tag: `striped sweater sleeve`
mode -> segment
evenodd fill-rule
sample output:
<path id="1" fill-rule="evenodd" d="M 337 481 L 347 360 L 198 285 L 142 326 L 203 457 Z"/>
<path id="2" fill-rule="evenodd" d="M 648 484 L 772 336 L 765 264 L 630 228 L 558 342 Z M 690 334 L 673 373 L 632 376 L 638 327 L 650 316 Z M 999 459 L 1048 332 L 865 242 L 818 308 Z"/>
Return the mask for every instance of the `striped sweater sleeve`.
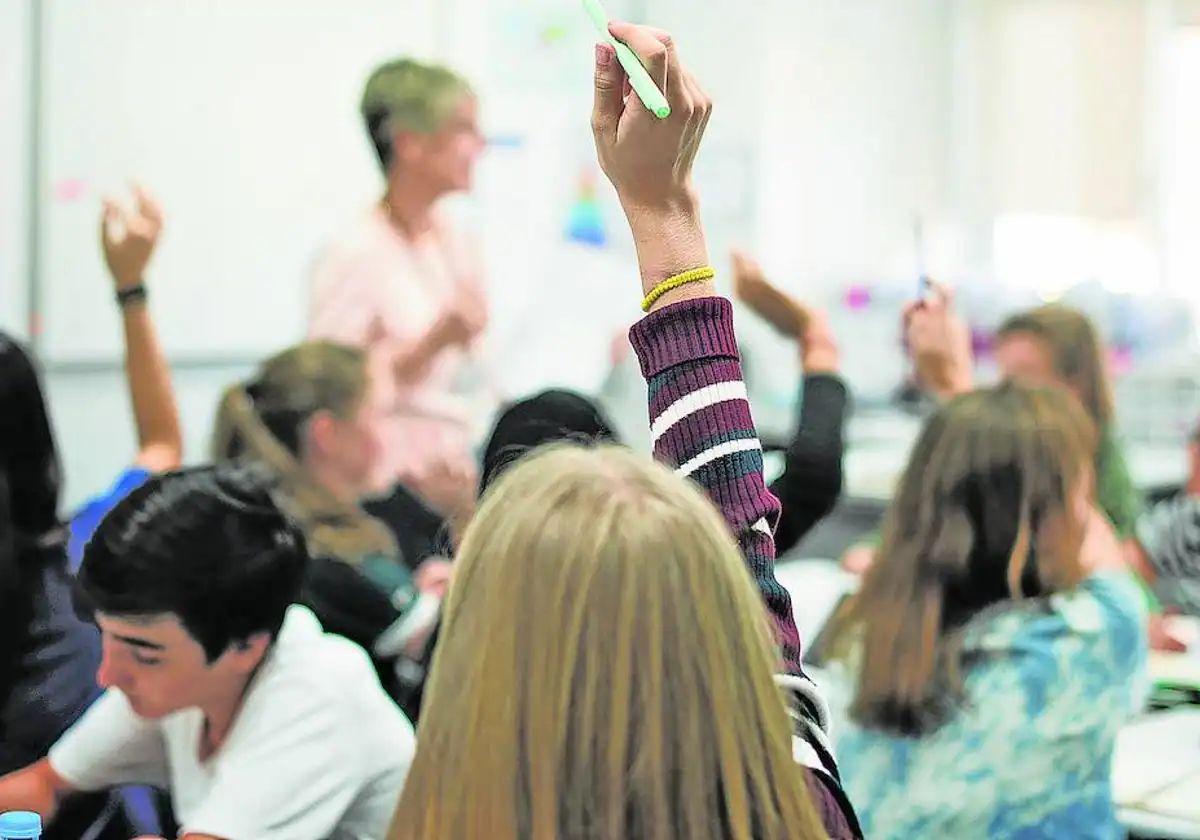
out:
<path id="1" fill-rule="evenodd" d="M 731 528 L 772 618 L 786 673 L 776 680 L 789 695 L 793 726 L 793 755 L 808 770 L 808 783 L 828 836 L 837 840 L 863 837 L 853 809 L 840 785 L 837 766 L 826 735 L 827 711 L 816 686 L 801 672 L 800 643 L 788 591 L 776 580 L 774 531 L 780 515 L 780 503 L 764 484 L 762 454 L 743 382 L 730 302 L 722 298 L 713 297 L 679 303 L 651 313 L 631 329 L 630 337 L 648 383 L 651 432 L 656 457 L 702 486 L 717 504 Z"/>
<path id="2" fill-rule="evenodd" d="M 770 613 L 787 673 L 801 674 L 799 637 L 788 592 L 777 580 L 774 572 L 775 546 L 773 536 L 781 506 L 764 484 L 762 454 L 743 381 L 729 300 L 713 297 L 678 303 L 653 312 L 632 327 L 629 335 L 648 385 L 652 443 L 656 458 L 703 486 L 728 521 Z"/>

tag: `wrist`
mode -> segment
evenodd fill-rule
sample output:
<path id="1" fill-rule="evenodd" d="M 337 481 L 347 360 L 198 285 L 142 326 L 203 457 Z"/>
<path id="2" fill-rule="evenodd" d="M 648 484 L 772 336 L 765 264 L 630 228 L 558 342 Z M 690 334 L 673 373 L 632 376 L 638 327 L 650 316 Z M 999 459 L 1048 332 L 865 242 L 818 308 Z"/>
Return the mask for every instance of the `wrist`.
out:
<path id="1" fill-rule="evenodd" d="M 444 313 L 439 315 L 424 335 L 420 345 L 421 349 L 427 353 L 436 352 L 451 341 L 451 325 L 450 318 Z"/>
<path id="2" fill-rule="evenodd" d="M 114 296 L 118 307 L 125 311 L 135 307 L 143 308 L 147 302 L 148 292 L 145 286 L 139 283 L 130 285 L 118 286 Z"/>
<path id="3" fill-rule="evenodd" d="M 130 274 L 123 270 L 119 272 L 111 269 L 110 270 L 116 292 L 120 292 L 125 289 L 137 287 L 144 285 L 144 274 L 140 271 Z"/>
<path id="4" fill-rule="evenodd" d="M 837 373 L 840 368 L 840 353 L 835 345 L 824 343 L 815 343 L 802 346 L 801 353 L 801 364 L 804 374 L 830 374 Z"/>
<path id="5" fill-rule="evenodd" d="M 709 264 L 706 241 L 695 200 L 688 199 L 656 205 L 626 205 L 625 210 L 637 252 L 640 272 L 642 277 L 643 291 L 647 293 L 663 280 L 680 273 Z"/>
<path id="6" fill-rule="evenodd" d="M 699 212 L 699 197 L 690 184 L 668 193 L 652 197 L 632 195 L 625 191 L 618 191 L 618 198 L 625 213 L 631 224 L 642 218 L 667 215 L 672 216 L 684 215 L 697 216 Z"/>
<path id="7" fill-rule="evenodd" d="M 935 396 L 943 401 L 948 401 L 959 395 L 970 392 L 973 388 L 973 383 L 969 374 L 961 372 L 948 371 L 931 381 L 931 389 Z"/>
<path id="8" fill-rule="evenodd" d="M 684 285 L 663 294 L 651 305 L 646 314 L 652 313 L 660 309 L 683 301 L 716 296 L 716 289 L 713 281 L 699 281 Z"/>

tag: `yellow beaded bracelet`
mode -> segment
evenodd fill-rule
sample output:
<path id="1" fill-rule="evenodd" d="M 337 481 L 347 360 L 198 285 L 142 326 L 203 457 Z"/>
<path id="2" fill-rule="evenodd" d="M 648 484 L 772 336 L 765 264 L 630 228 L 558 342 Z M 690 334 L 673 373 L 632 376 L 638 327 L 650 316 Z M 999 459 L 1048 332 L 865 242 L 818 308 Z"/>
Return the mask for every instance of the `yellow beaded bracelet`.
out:
<path id="1" fill-rule="evenodd" d="M 653 305 L 665 294 L 677 288 L 690 283 L 706 281 L 715 277 L 715 270 L 710 266 L 705 266 L 681 273 L 668 278 L 657 284 L 644 298 L 641 305 L 643 312 L 648 312 Z"/>

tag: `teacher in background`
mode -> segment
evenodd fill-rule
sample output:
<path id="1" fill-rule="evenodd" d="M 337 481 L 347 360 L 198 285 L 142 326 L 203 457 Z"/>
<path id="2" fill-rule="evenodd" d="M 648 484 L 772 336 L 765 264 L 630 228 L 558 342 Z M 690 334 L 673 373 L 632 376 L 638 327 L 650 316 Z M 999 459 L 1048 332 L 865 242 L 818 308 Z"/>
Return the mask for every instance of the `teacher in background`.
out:
<path id="1" fill-rule="evenodd" d="M 308 335 L 365 348 L 380 401 L 371 414 L 384 447 L 376 481 L 381 487 L 398 480 L 422 492 L 430 481 L 444 482 L 448 473 L 473 486 L 476 467 L 470 451 L 470 386 L 465 384 L 468 355 L 487 324 L 487 309 L 476 248 L 439 213 L 437 204 L 446 195 L 471 189 L 474 165 L 485 145 L 478 123 L 476 97 L 467 82 L 449 69 L 404 58 L 383 64 L 371 74 L 362 97 L 361 113 L 387 182 L 383 196 L 319 260 L 312 282 Z"/>

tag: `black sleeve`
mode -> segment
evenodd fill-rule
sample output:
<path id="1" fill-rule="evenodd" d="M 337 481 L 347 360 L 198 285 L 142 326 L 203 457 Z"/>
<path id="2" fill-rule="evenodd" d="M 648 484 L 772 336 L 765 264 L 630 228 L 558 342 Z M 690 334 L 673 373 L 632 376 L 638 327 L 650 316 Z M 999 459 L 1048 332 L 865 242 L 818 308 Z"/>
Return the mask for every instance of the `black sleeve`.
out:
<path id="1" fill-rule="evenodd" d="M 837 375 L 822 374 L 804 377 L 801 416 L 798 429 L 786 452 L 784 473 L 769 487 L 782 503 L 781 517 L 775 536 L 777 554 L 781 555 L 795 547 L 812 528 L 833 509 L 841 493 L 843 478 L 844 430 L 848 400 L 846 384 Z"/>
<path id="2" fill-rule="evenodd" d="M 68 571 L 64 546 L 58 546 L 25 550 L 20 559 L 21 576 L 15 610 L 0 617 L 4 625 L 14 619 L 17 633 L 0 638 L 1 655 L 8 660 L 0 695 L 4 695 L 0 710 L 0 776 L 40 759 L 70 725 L 74 723 L 100 692 L 94 678 L 101 659 L 100 639 L 96 627 L 79 619 L 73 599 L 73 580 Z"/>
<path id="3" fill-rule="evenodd" d="M 356 569 L 341 561 L 317 556 L 310 562 L 302 592 L 302 602 L 316 614 L 325 631 L 345 637 L 371 652 L 376 638 L 399 617 L 399 613 L 384 592 L 373 584 Z"/>
<path id="4" fill-rule="evenodd" d="M 388 495 L 366 501 L 362 506 L 365 511 L 383 522 L 392 533 L 401 551 L 406 565 L 414 572 L 427 557 L 444 554 L 448 527 L 445 521 L 439 514 L 432 510 L 413 492 L 397 483 Z"/>

